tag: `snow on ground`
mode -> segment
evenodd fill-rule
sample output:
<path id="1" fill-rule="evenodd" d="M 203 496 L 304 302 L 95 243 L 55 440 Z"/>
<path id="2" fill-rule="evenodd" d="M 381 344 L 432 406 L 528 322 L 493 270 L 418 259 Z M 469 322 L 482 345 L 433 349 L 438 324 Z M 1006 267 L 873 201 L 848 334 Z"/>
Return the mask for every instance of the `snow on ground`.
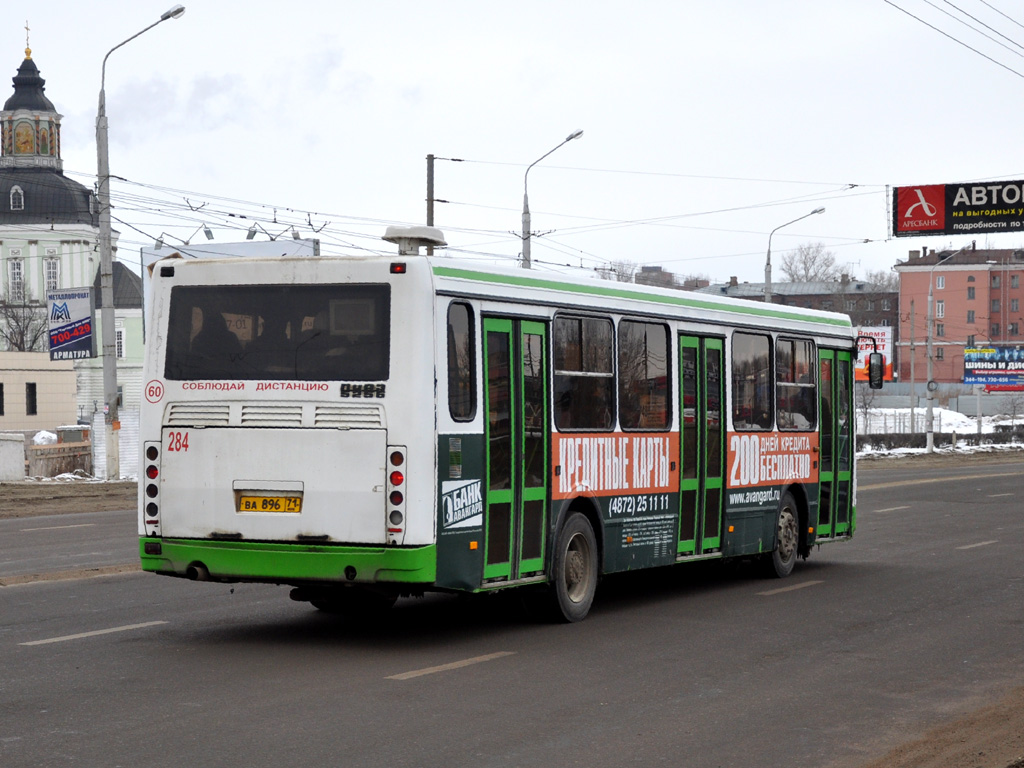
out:
<path id="1" fill-rule="evenodd" d="M 911 429 L 911 408 L 870 408 L 866 420 L 863 409 L 858 409 L 856 415 L 857 434 L 898 434 L 915 432 L 920 433 L 926 432 L 927 416 L 927 408 L 919 408 L 913 409 L 914 430 Z M 933 406 L 933 433 L 948 433 L 955 432 L 959 435 L 978 434 L 978 422 L 976 418 L 943 408 Z M 1024 413 L 1014 419 L 1004 415 L 991 417 L 983 416 L 981 420 L 981 434 L 993 434 L 998 426 L 1024 426 Z"/>
<path id="2" fill-rule="evenodd" d="M 897 409 L 874 408 L 869 410 L 866 419 L 863 410 L 857 412 L 857 435 L 911 433 L 911 408 Z M 933 433 L 954 433 L 962 437 L 976 436 L 978 432 L 978 422 L 976 418 L 943 408 L 933 407 Z M 959 441 L 953 446 L 935 447 L 934 453 L 946 455 L 992 453 L 1024 453 L 1024 444 L 1018 443 L 986 444 L 970 444 L 965 441 Z M 857 454 L 859 458 L 901 457 L 925 454 L 925 448 L 877 448 L 862 440 L 862 445 Z M 996 433 L 997 427 L 1024 426 L 1024 415 L 1013 418 L 1005 416 L 981 417 L 981 435 Z M 913 414 L 913 432 L 925 433 L 927 429 L 927 408 L 916 408 Z"/>
<path id="3" fill-rule="evenodd" d="M 934 447 L 934 454 L 939 455 L 994 454 L 1024 455 L 1024 444 L 1016 443 L 975 445 L 959 442 L 954 446 Z M 927 451 L 923 448 L 896 448 L 892 449 L 876 448 L 870 445 L 864 445 L 857 453 L 858 459 L 873 458 L 896 458 L 920 455 L 925 455 Z"/>

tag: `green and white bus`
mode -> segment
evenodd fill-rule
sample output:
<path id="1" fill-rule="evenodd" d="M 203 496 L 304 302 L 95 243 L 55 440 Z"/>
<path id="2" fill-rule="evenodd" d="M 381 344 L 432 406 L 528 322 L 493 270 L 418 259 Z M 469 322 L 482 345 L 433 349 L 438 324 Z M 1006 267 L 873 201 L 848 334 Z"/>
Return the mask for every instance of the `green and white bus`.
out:
<path id="1" fill-rule="evenodd" d="M 292 586 L 291 596 L 327 611 L 352 611 L 391 606 L 399 596 L 441 591 L 477 593 L 530 585 L 547 591 L 554 616 L 572 622 L 588 615 L 600 575 L 718 558 L 757 558 L 771 576 L 784 577 L 818 544 L 851 538 L 856 526 L 853 395 L 856 336 L 846 315 L 607 281 L 480 266 L 452 258 L 419 256 L 422 244 L 443 244 L 441 233 L 429 227 L 392 228 L 384 238 L 402 245 L 398 256 L 194 259 L 166 259 L 153 264 L 143 409 L 139 523 L 141 567 L 158 574 L 221 582 L 265 582 Z"/>

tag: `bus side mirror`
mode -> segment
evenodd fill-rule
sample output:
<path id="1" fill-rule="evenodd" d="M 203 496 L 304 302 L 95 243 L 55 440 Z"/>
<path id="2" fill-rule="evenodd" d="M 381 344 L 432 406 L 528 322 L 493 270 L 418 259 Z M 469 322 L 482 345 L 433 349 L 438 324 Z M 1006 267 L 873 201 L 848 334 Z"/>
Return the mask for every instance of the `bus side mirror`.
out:
<path id="1" fill-rule="evenodd" d="M 872 389 L 881 389 L 883 385 L 884 371 L 885 366 L 883 354 L 879 352 L 873 352 L 868 355 L 868 375 L 869 387 Z"/>

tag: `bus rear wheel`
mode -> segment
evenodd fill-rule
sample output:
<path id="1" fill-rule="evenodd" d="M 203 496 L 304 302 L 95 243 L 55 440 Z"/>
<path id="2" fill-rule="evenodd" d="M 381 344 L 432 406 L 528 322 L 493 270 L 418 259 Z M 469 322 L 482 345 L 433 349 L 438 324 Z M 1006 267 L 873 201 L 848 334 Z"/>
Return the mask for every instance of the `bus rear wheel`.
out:
<path id="1" fill-rule="evenodd" d="M 577 622 L 585 618 L 590 610 L 596 590 L 598 574 L 598 562 L 597 541 L 592 527 L 586 516 L 578 512 L 570 515 L 561 528 L 557 536 L 553 562 L 551 599 L 553 618 L 566 622 Z"/>
<path id="2" fill-rule="evenodd" d="M 799 544 L 799 514 L 794 497 L 789 492 L 782 497 L 777 515 L 775 547 L 772 552 L 764 556 L 765 571 L 767 576 L 777 578 L 784 578 L 789 576 L 793 571 L 798 554 Z"/>

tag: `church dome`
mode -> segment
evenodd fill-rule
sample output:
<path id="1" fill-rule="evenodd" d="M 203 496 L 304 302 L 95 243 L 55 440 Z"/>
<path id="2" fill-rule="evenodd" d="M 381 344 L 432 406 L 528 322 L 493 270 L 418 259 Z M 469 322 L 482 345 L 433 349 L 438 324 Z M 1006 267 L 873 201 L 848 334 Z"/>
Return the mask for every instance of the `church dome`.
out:
<path id="1" fill-rule="evenodd" d="M 46 112 L 56 112 L 55 108 L 51 101 L 44 95 L 45 82 L 27 50 L 27 55 L 13 80 L 15 92 L 4 104 L 4 111 L 24 110 Z"/>
<path id="2" fill-rule="evenodd" d="M 26 56 L 13 80 L 15 93 L 6 101 L 0 115 L 0 225 L 15 225 L 47 226 L 59 224 L 98 226 L 98 217 L 92 191 L 81 184 L 63 175 L 60 154 L 60 117 L 52 103 L 44 94 L 44 81 L 31 57 L 31 50 L 26 47 Z"/>
<path id="3" fill-rule="evenodd" d="M 0 225 L 27 225 L 80 224 L 98 228 L 98 214 L 94 205 L 92 192 L 85 186 L 55 170 L 40 168 L 0 168 Z"/>

